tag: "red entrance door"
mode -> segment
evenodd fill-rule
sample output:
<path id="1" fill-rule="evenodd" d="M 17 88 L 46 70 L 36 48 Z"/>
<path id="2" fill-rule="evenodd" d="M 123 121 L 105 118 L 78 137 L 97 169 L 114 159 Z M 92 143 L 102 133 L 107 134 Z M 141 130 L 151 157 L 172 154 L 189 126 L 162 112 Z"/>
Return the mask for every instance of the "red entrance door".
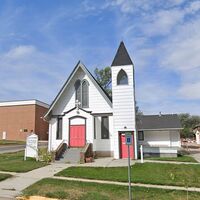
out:
<path id="1" fill-rule="evenodd" d="M 85 125 L 70 125 L 70 147 L 84 147 L 85 145 Z"/>
<path id="2" fill-rule="evenodd" d="M 128 145 L 126 145 L 125 134 L 121 133 L 123 134 L 120 134 L 120 146 L 121 158 L 128 158 Z M 130 145 L 130 156 L 133 160 L 134 158 L 134 141 L 132 141 L 132 145 Z"/>

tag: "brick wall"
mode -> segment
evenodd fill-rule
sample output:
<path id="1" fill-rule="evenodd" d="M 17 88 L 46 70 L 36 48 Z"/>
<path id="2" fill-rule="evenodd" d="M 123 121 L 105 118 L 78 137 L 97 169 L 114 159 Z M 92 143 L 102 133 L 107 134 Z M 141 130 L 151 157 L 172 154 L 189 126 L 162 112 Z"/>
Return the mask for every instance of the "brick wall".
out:
<path id="1" fill-rule="evenodd" d="M 26 138 L 30 133 L 32 129 L 35 132 L 38 131 L 39 135 L 39 140 L 41 136 L 42 139 L 47 139 L 47 134 L 48 128 L 47 123 L 43 121 L 40 117 L 44 113 L 48 110 L 47 109 L 37 105 L 19 105 L 17 106 L 6 106 L 0 107 L 0 139 L 2 139 L 2 135 L 4 130 L 6 133 L 6 139 L 11 140 L 26 140 Z"/>
<path id="2" fill-rule="evenodd" d="M 35 131 L 38 135 L 39 136 L 39 140 L 47 140 L 48 138 L 48 130 L 49 124 L 41 118 L 47 113 L 48 109 L 44 107 L 37 105 L 36 104 L 35 120 Z"/>

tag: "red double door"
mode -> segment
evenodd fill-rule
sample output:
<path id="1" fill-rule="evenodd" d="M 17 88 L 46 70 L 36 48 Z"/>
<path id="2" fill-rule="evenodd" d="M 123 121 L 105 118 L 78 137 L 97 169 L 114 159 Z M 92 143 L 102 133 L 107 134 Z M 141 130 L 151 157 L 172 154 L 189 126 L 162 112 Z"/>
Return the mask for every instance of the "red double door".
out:
<path id="1" fill-rule="evenodd" d="M 120 136 L 120 148 L 121 158 L 128 158 L 128 145 L 126 145 L 126 138 L 124 133 L 120 133 L 119 138 Z M 133 135 L 132 138 L 132 145 L 130 145 L 130 158 L 134 159 L 134 144 Z"/>
<path id="2" fill-rule="evenodd" d="M 70 129 L 69 142 L 70 140 L 69 145 L 71 147 L 83 147 L 85 146 L 86 136 L 86 129 L 85 125 L 70 125 Z"/>

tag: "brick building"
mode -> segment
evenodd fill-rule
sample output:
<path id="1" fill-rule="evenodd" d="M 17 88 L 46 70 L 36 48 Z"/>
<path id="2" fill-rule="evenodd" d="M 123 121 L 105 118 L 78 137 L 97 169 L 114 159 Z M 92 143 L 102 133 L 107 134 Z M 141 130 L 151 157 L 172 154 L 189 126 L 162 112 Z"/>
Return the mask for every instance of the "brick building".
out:
<path id="1" fill-rule="evenodd" d="M 40 101 L 36 100 L 27 100 L 23 101 L 18 101 L 0 102 L 0 139 L 15 140 L 24 141 L 31 131 L 35 132 L 38 136 L 40 141 L 41 140 L 47 140 L 48 138 L 48 124 L 47 122 L 43 120 L 43 115 L 44 116 L 48 109 L 49 105 Z"/>

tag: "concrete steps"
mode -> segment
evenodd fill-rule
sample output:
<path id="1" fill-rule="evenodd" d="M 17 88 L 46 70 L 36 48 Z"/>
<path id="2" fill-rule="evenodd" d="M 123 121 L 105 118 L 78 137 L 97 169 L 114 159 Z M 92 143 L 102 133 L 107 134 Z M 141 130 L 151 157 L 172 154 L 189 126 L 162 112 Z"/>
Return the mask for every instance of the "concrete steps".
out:
<path id="1" fill-rule="evenodd" d="M 83 148 L 68 148 L 62 155 L 59 160 L 58 160 L 55 162 L 62 163 L 75 164 L 80 163 L 80 153 L 82 149 Z"/>

